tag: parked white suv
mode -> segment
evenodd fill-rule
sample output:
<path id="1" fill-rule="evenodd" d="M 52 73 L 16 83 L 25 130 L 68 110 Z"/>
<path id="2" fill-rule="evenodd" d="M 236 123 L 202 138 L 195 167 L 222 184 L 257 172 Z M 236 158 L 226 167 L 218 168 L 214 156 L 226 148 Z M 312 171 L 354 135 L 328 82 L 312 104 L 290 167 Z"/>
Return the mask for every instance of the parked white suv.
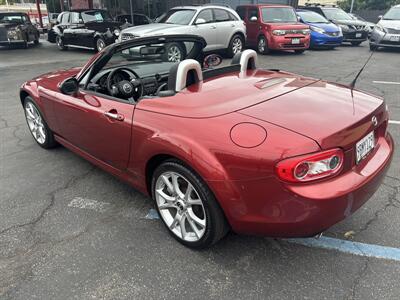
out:
<path id="1" fill-rule="evenodd" d="M 246 28 L 244 23 L 236 12 L 232 9 L 228 7 L 216 5 L 203 5 L 201 6 L 183 6 L 173 8 L 159 18 L 158 22 L 150 24 L 128 28 L 122 31 L 119 38 L 121 41 L 139 37 L 166 34 L 194 34 L 202 37 L 206 40 L 207 44 L 205 52 L 222 49 L 227 50 L 227 55 L 232 56 L 244 48 L 246 37 Z"/>

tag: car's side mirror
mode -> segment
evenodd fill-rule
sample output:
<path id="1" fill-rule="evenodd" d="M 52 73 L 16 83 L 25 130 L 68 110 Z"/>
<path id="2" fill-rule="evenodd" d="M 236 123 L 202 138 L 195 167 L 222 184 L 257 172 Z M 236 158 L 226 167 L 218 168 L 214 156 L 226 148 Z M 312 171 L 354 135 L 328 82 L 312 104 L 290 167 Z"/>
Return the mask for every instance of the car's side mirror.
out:
<path id="1" fill-rule="evenodd" d="M 60 85 L 60 90 L 63 94 L 70 95 L 74 95 L 78 92 L 79 86 L 79 84 L 76 78 L 75 77 L 71 77 L 64 80 Z"/>
<path id="2" fill-rule="evenodd" d="M 257 22 L 258 18 L 256 16 L 252 16 L 250 19 L 251 22 Z"/>
<path id="3" fill-rule="evenodd" d="M 196 19 L 195 23 L 196 25 L 205 24 L 206 23 L 205 19 L 201 18 L 197 18 L 199 19 Z"/>
<path id="4" fill-rule="evenodd" d="M 300 16 L 297 16 L 297 20 L 298 22 L 302 22 L 302 20 Z"/>

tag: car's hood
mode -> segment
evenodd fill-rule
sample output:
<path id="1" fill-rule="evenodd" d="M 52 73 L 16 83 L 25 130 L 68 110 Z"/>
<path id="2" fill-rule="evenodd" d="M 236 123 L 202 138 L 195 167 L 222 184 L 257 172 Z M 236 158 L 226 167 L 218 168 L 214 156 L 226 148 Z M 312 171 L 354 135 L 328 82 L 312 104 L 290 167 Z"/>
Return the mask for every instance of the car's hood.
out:
<path id="1" fill-rule="evenodd" d="M 387 20 L 381 19 L 378 24 L 385 28 L 390 28 L 398 30 L 400 30 L 400 20 Z"/>
<path id="2" fill-rule="evenodd" d="M 173 31 L 177 28 L 184 26 L 184 25 L 169 24 L 163 23 L 153 23 L 149 24 L 131 27 L 123 30 L 122 33 L 128 33 L 133 34 L 137 36 L 141 36 L 157 34 L 164 34 L 168 32 Z"/>
<path id="3" fill-rule="evenodd" d="M 242 110 L 240 112 L 246 115 L 272 123 L 303 135 L 313 139 L 324 149 L 332 147 L 341 147 L 348 149 L 370 131 L 373 130 L 372 117 L 376 116 L 380 125 L 384 121 L 385 115 L 385 106 L 383 100 L 374 96 L 357 91 L 353 91 L 353 98 L 350 88 L 323 81 L 318 81 L 299 90 L 294 91 L 290 93 Z"/>
<path id="4" fill-rule="evenodd" d="M 356 20 L 332 20 L 333 23 L 341 25 L 345 25 L 362 26 L 366 26 L 366 23 L 362 21 Z"/>
<path id="5" fill-rule="evenodd" d="M 335 32 L 339 31 L 339 27 L 336 25 L 332 23 L 308 23 L 308 22 L 305 24 L 312 26 L 323 29 L 327 32 Z"/>
<path id="6" fill-rule="evenodd" d="M 287 30 L 298 29 L 296 30 L 308 29 L 309 27 L 308 25 L 303 23 L 297 22 L 293 23 L 293 22 L 291 23 L 266 23 L 268 27 L 269 25 L 273 30 L 277 29 Z"/>
<path id="7" fill-rule="evenodd" d="M 48 88 L 53 89 L 55 85 L 57 85 L 63 81 L 64 80 L 73 76 L 77 75 L 81 69 L 80 67 L 76 67 L 78 68 L 74 68 L 66 70 L 60 70 L 43 74 L 39 76 L 32 79 L 32 81 L 36 81 L 39 85 L 45 87 L 43 88 Z"/>

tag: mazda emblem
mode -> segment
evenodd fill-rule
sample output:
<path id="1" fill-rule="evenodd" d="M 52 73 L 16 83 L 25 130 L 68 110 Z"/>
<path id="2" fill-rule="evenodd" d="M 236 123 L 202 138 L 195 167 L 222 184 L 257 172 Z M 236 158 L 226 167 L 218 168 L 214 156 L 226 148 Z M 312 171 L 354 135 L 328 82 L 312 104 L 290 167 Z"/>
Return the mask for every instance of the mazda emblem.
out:
<path id="1" fill-rule="evenodd" d="M 373 116 L 371 120 L 371 121 L 374 126 L 377 126 L 378 125 L 378 121 L 376 116 Z"/>

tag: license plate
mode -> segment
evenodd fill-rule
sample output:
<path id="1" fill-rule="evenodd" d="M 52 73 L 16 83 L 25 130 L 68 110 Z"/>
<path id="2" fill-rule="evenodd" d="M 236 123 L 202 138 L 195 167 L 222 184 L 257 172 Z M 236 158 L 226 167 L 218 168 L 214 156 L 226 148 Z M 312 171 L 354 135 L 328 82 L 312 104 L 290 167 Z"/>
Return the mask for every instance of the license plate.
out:
<path id="1" fill-rule="evenodd" d="M 292 44 L 300 44 L 300 39 L 298 38 L 293 38 L 292 40 Z"/>
<path id="2" fill-rule="evenodd" d="M 374 132 L 372 132 L 370 133 L 359 141 L 356 145 L 356 162 L 357 164 L 362 160 L 373 150 L 375 145 Z"/>
<path id="3" fill-rule="evenodd" d="M 362 33 L 356 33 L 355 37 L 356 35 L 356 38 L 361 38 L 362 37 Z"/>
<path id="4" fill-rule="evenodd" d="M 400 42 L 400 36 L 391 36 L 390 39 L 390 41 L 399 42 Z"/>

